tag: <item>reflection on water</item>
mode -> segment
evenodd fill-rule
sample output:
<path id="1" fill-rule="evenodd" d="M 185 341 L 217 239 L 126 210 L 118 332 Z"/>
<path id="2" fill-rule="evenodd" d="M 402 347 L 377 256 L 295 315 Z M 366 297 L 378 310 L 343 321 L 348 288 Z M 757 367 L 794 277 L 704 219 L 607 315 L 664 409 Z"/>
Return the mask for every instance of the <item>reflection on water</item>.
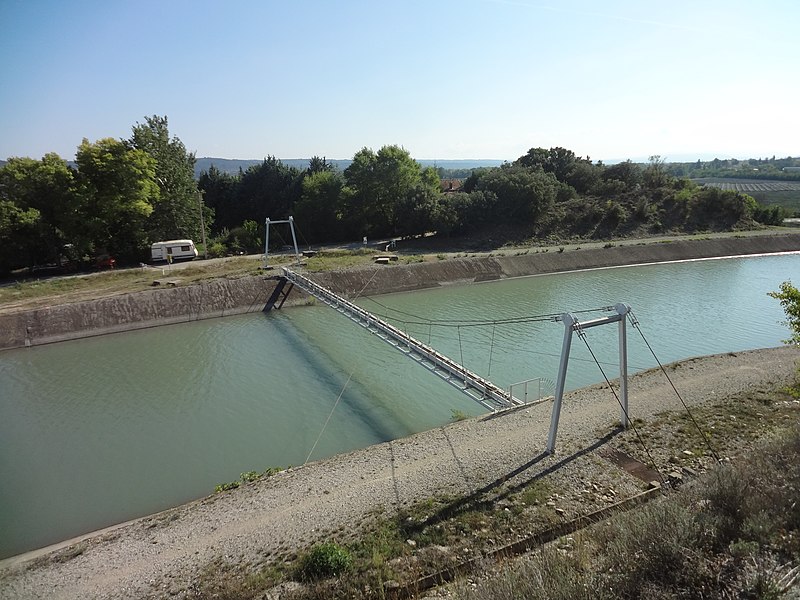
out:
<path id="1" fill-rule="evenodd" d="M 480 406 L 344 317 L 321 305 L 158 328 L 0 353 L 0 558 L 158 510 L 210 493 L 217 484 L 237 479 L 242 472 L 303 463 L 313 448 L 312 460 L 447 423 L 454 410 L 478 415 Z M 535 277 L 358 300 L 364 308 L 392 319 L 396 325 L 502 386 L 533 377 L 555 378 L 564 326 L 550 321 L 474 326 L 445 323 L 452 320 L 488 321 L 593 308 L 620 302 L 629 303 L 662 362 L 712 353 L 778 345 L 787 335 L 779 304 L 765 295 L 785 279 L 800 278 L 799 255 L 621 268 Z M 574 343 L 567 387 L 574 388 L 603 379 L 584 345 Z M 612 377 L 617 359 L 617 327 L 600 327 L 589 331 L 588 341 Z M 652 367 L 654 362 L 635 331 L 629 328 L 629 360 L 632 370 Z"/>

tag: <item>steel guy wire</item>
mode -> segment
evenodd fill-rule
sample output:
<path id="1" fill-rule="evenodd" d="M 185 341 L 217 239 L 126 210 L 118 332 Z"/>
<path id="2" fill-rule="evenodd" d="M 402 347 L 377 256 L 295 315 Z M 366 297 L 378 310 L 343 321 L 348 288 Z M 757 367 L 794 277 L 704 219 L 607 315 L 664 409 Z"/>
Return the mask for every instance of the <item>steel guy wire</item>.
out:
<path id="1" fill-rule="evenodd" d="M 347 387 L 355 371 L 354 369 L 350 374 L 334 404 L 324 424 L 307 457 L 304 463 L 305 465 L 307 463 L 313 453 L 327 426 Z"/>
<path id="2" fill-rule="evenodd" d="M 699 425 L 691 411 L 679 392 L 662 364 L 644 335 L 638 321 L 630 310 L 629 315 L 631 324 L 640 334 L 646 346 L 647 346 L 656 362 L 689 416 L 693 424 L 701 436 L 704 442 L 709 449 L 715 461 L 719 463 L 720 459 L 706 434 Z"/>
<path id="3" fill-rule="evenodd" d="M 667 483 L 657 466 L 652 456 L 648 447 L 639 433 L 633 421 L 630 417 L 628 412 L 622 403 L 619 397 L 602 367 L 596 358 L 588 342 L 585 332 L 578 321 L 575 324 L 575 330 L 578 335 L 584 342 L 589 352 L 594 359 L 596 364 L 614 397 L 625 415 L 626 419 L 630 425 L 643 448 L 653 468 L 658 474 L 662 484 Z"/>

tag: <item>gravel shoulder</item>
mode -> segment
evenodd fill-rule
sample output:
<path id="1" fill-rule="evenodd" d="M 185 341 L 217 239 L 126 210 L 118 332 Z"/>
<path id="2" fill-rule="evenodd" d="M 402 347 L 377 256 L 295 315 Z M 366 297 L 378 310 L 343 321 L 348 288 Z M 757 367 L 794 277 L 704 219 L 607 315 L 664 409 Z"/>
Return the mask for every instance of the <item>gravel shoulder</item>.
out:
<path id="1" fill-rule="evenodd" d="M 574 460 L 596 450 L 598 440 L 611 430 L 619 417 L 618 403 L 605 385 L 594 385 L 566 395 L 555 456 L 544 454 L 552 406 L 551 402 L 464 421 L 306 465 L 115 528 L 93 534 L 56 549 L 31 553 L 0 562 L 0 598 L 106 598 L 187 597 L 191 583 L 212 561 L 221 560 L 257 567 L 276 554 L 289 554 L 339 531 L 352 530 L 380 510 L 391 511 L 440 494 L 467 495 L 501 481 L 521 484 L 543 475 L 555 477 L 560 486 L 581 486 L 583 481 L 622 476 L 603 461 Z M 748 393 L 775 389 L 792 381 L 800 358 L 800 348 L 785 347 L 694 358 L 670 366 L 667 371 L 688 405 L 697 406 Z M 666 411 L 681 411 L 681 403 L 660 371 L 652 370 L 633 376 L 629 383 L 631 417 L 647 419 Z M 620 495 L 636 493 L 643 484 L 623 479 L 615 485 Z M 655 464 L 667 468 L 668 454 L 654 447 Z"/>

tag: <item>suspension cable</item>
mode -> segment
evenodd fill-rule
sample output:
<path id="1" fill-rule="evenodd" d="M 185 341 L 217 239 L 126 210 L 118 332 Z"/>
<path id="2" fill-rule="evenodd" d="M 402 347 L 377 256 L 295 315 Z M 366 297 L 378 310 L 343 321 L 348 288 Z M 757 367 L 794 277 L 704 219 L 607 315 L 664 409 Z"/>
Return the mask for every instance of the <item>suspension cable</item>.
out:
<path id="1" fill-rule="evenodd" d="M 588 342 L 585 331 L 580 326 L 580 322 L 575 323 L 577 334 L 584 342 L 589 352 L 601 373 L 614 397 L 625 415 L 625 417 L 633 430 L 639 442 L 642 446 L 653 468 L 659 476 L 662 484 L 666 483 L 665 479 L 658 468 L 652 456 L 648 447 L 639 433 L 633 421 L 630 417 L 628 412 L 625 408 L 619 397 L 602 367 L 597 359 Z"/>
<path id="2" fill-rule="evenodd" d="M 458 329 L 458 338 L 460 354 L 462 368 L 464 368 L 463 348 L 462 345 L 460 327 Z"/>
<path id="3" fill-rule="evenodd" d="M 356 370 L 351 371 L 351 372 L 330 412 L 319 434 L 306 458 L 304 464 L 307 464 L 326 428 L 348 385 L 355 371 Z"/>
<path id="4" fill-rule="evenodd" d="M 699 425 L 687 404 L 682 397 L 649 343 L 643 333 L 639 325 L 638 319 L 633 314 L 630 310 L 629 315 L 631 324 L 640 334 L 647 347 L 678 398 L 693 424 L 701 436 L 716 462 L 719 463 L 720 459 L 709 438 Z"/>
<path id="5" fill-rule="evenodd" d="M 371 297 L 367 297 L 368 300 L 378 305 L 387 310 L 410 317 L 418 321 L 405 321 L 411 324 L 417 324 L 422 325 L 430 323 L 434 323 L 441 326 L 447 326 L 456 327 L 461 326 L 468 327 L 501 324 L 522 324 L 532 322 L 552 321 L 561 316 L 562 313 L 547 313 L 538 315 L 520 316 L 489 320 L 485 319 L 434 319 L 406 312 L 386 305 Z M 606 312 L 610 309 L 607 307 L 598 307 L 600 308 L 587 309 L 576 311 L 571 311 L 571 314 L 581 314 L 593 312 Z"/>
<path id="6" fill-rule="evenodd" d="M 492 358 L 495 334 L 496 325 L 493 324 L 492 331 L 489 356 L 488 365 L 487 377 L 491 375 Z"/>
<path id="7" fill-rule="evenodd" d="M 300 229 L 296 221 L 293 222 L 294 227 L 298 234 L 302 239 L 304 243 L 304 245 L 306 245 L 308 249 L 311 249 L 311 245 L 307 240 Z"/>

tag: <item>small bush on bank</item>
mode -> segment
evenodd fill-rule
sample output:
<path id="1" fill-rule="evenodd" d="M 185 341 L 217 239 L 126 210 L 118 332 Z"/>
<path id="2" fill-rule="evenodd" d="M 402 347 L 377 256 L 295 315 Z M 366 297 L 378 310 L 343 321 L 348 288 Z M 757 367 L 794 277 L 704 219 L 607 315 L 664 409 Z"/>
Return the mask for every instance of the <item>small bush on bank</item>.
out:
<path id="1" fill-rule="evenodd" d="M 353 560 L 351 554 L 347 549 L 333 542 L 314 545 L 302 558 L 298 566 L 297 575 L 300 580 L 307 581 L 313 581 L 340 575 L 352 568 Z"/>

